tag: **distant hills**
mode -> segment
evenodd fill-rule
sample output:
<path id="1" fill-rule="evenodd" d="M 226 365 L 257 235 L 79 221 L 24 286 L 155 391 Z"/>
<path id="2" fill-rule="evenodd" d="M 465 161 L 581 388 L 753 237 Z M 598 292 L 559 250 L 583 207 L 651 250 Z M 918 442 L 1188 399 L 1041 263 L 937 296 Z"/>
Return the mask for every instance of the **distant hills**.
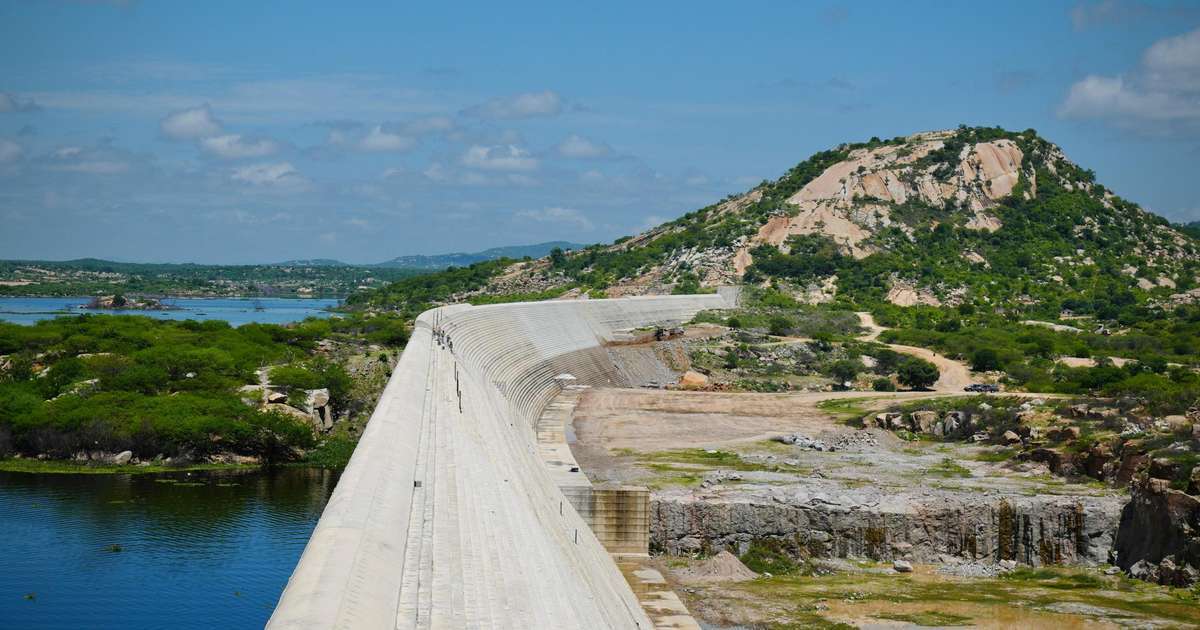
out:
<path id="1" fill-rule="evenodd" d="M 538 244 L 497 247 L 471 253 L 463 252 L 429 255 L 414 255 L 400 256 L 377 264 L 353 264 L 331 259 L 317 259 L 291 260 L 277 263 L 278 266 L 315 267 L 350 266 L 359 267 L 379 267 L 395 269 L 406 269 L 439 271 L 451 266 L 464 267 L 479 262 L 504 258 L 519 260 L 528 257 L 536 259 L 548 255 L 553 249 L 576 250 L 586 247 L 586 245 L 564 241 L 551 241 Z"/>
<path id="2" fill-rule="evenodd" d="M 535 244 L 516 246 L 497 247 L 473 253 L 454 253 L 424 256 L 420 255 L 401 256 L 374 266 L 383 267 L 440 270 L 450 266 L 460 267 L 483 261 L 504 258 L 521 259 L 527 256 L 536 259 L 547 255 L 554 249 L 573 250 L 585 248 L 586 245 L 562 241 L 553 241 Z"/>
<path id="3" fill-rule="evenodd" d="M 59 268 L 70 268 L 94 271 L 117 271 L 134 267 L 146 270 L 158 268 L 168 269 L 182 267 L 354 267 L 359 268 L 380 267 L 392 269 L 442 270 L 450 266 L 466 266 L 478 262 L 503 258 L 522 259 L 527 256 L 531 258 L 540 258 L 546 256 L 555 248 L 566 250 L 579 250 L 587 245 L 562 241 L 552 241 L 538 244 L 497 247 L 473 253 L 459 252 L 445 254 L 400 256 L 380 263 L 370 264 L 354 264 L 332 259 L 295 259 L 275 263 L 228 265 L 188 263 L 131 263 L 92 258 L 83 258 L 65 261 L 19 260 L 0 260 L 0 263 L 23 264 L 35 264 Z"/>

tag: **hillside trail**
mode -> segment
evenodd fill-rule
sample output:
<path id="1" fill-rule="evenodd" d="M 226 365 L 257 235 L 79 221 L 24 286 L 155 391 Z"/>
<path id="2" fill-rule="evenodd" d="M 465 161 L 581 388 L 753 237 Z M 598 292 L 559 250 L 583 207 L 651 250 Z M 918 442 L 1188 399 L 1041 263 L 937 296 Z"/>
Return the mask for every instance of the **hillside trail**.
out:
<path id="1" fill-rule="evenodd" d="M 973 382 L 969 367 L 961 362 L 950 359 L 945 356 L 924 348 L 895 344 L 883 344 L 896 352 L 923 359 L 936 365 L 940 373 L 938 381 L 933 385 L 932 390 L 936 392 L 961 392 Z M 861 325 L 867 329 L 866 333 L 857 338 L 861 341 L 870 342 L 877 342 L 878 338 L 887 328 L 879 325 L 869 312 L 857 312 Z"/>

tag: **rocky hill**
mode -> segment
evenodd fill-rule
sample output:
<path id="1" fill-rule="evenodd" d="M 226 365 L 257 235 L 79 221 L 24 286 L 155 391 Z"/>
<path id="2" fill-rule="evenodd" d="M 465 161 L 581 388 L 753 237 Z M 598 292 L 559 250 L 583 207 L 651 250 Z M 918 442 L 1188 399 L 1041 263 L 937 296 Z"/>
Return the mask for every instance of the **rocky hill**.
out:
<path id="1" fill-rule="evenodd" d="M 1072 163 L 1059 148 L 1031 131 L 1011 132 L 999 128 L 961 128 L 840 146 L 810 157 L 780 177 L 632 237 L 512 266 L 492 277 L 478 293 L 522 293 L 558 289 L 603 290 L 610 296 L 660 293 L 738 283 L 778 283 L 803 301 L 946 305 L 969 303 L 1056 314 L 1061 310 L 1101 313 L 1131 304 L 1168 305 L 1196 300 L 1200 259 L 1195 238 L 1097 184 L 1093 173 Z"/>

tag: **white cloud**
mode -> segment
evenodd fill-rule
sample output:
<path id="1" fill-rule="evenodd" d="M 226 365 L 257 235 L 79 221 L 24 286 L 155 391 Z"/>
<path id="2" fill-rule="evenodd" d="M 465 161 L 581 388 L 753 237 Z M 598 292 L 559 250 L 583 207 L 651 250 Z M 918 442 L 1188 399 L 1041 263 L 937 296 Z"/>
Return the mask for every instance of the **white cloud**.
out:
<path id="1" fill-rule="evenodd" d="M 469 116 L 488 119 L 513 119 L 554 116 L 558 115 L 563 110 L 563 100 L 558 94 L 549 90 L 540 92 L 519 94 L 507 97 L 494 98 L 484 103 L 466 109 L 463 113 Z"/>
<path id="2" fill-rule="evenodd" d="M 1145 131 L 1163 132 L 1165 128 L 1200 130 L 1200 28 L 1185 34 L 1159 40 L 1144 53 L 1139 67 L 1127 76 L 1089 76 L 1073 84 L 1058 111 L 1063 118 L 1104 119 Z"/>
<path id="3" fill-rule="evenodd" d="M 0 138 L 0 164 L 14 162 L 22 156 L 23 150 L 21 146 L 15 142 L 6 139 Z"/>
<path id="4" fill-rule="evenodd" d="M 484 170 L 507 171 L 532 171 L 538 169 L 538 160 L 530 155 L 527 151 L 514 145 L 495 146 L 489 147 L 477 145 L 470 146 L 461 158 L 461 163 L 466 166 Z"/>
<path id="5" fill-rule="evenodd" d="M 28 112 L 40 109 L 39 105 L 31 98 L 24 98 L 18 95 L 12 93 L 0 92 L 0 113 L 17 112 Z"/>
<path id="6" fill-rule="evenodd" d="M 1174 37 L 1165 38 L 1154 43 L 1146 52 L 1143 58 L 1143 64 L 1147 72 L 1146 80 L 1152 86 L 1164 90 L 1177 90 L 1191 93 L 1200 90 L 1200 28 L 1188 33 Z"/>
<path id="7" fill-rule="evenodd" d="M 567 224 L 575 226 L 583 230 L 592 230 L 594 226 L 590 220 L 580 211 L 572 208 L 554 207 L 550 207 L 540 210 L 523 210 L 516 213 L 517 217 L 539 222 Z"/>
<path id="8" fill-rule="evenodd" d="M 572 158 L 597 158 L 607 156 L 612 152 L 610 147 L 606 144 L 602 142 L 596 142 L 584 137 L 578 135 L 572 134 L 562 141 L 557 148 L 558 152 L 565 157 Z"/>
<path id="9" fill-rule="evenodd" d="M 301 188 L 306 187 L 308 183 L 307 179 L 288 162 L 280 163 L 262 163 L 235 169 L 231 177 L 236 181 L 257 186 L 266 186 L 284 188 Z"/>
<path id="10" fill-rule="evenodd" d="M 160 121 L 160 129 L 166 137 L 177 140 L 193 140 L 218 135 L 222 130 L 222 125 L 213 115 L 209 106 L 207 104 L 197 107 L 174 111 Z"/>
<path id="11" fill-rule="evenodd" d="M 376 125 L 359 141 L 358 146 L 363 151 L 381 152 L 404 151 L 412 148 L 416 143 L 414 139 L 384 130 L 381 125 Z"/>
<path id="12" fill-rule="evenodd" d="M 263 157 L 275 153 L 279 148 L 276 142 L 269 139 L 247 139 L 239 134 L 229 134 L 205 138 L 199 142 L 199 146 L 205 151 L 216 156 L 227 159 L 234 159 L 258 157 Z"/>
<path id="13" fill-rule="evenodd" d="M 347 149 L 366 152 L 393 152 L 406 151 L 416 146 L 416 141 L 413 137 L 399 133 L 389 126 L 379 125 L 372 126 L 364 133 L 356 122 L 333 128 L 328 135 L 329 144 Z"/>

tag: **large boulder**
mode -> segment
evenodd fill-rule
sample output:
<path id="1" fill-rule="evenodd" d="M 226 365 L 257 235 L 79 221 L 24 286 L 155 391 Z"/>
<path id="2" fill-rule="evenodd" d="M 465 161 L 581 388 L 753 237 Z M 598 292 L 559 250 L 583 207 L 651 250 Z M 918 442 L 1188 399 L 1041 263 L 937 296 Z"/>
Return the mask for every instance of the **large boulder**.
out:
<path id="1" fill-rule="evenodd" d="M 937 412 L 926 410 L 912 412 L 910 416 L 911 424 L 911 428 L 914 432 L 925 433 L 931 433 L 938 418 Z"/>
<path id="2" fill-rule="evenodd" d="M 902 414 L 894 412 L 884 412 L 876 415 L 875 420 L 876 424 L 879 428 L 892 430 L 904 428 L 902 422 Z"/>
<path id="3" fill-rule="evenodd" d="M 703 374 L 692 370 L 688 370 L 681 376 L 679 383 L 680 388 L 685 389 L 704 389 L 708 384 L 708 378 Z"/>
<path id="4" fill-rule="evenodd" d="M 328 389 L 307 390 L 305 409 L 311 417 L 314 427 L 325 432 L 333 428 L 334 421 L 334 411 L 330 402 L 330 393 Z"/>
<path id="5" fill-rule="evenodd" d="M 1115 545 L 1118 566 L 1135 576 L 1174 586 L 1188 586 L 1195 582 L 1200 572 L 1200 499 L 1170 488 L 1166 480 L 1147 478 L 1133 487 L 1130 499 L 1122 511 Z"/>

